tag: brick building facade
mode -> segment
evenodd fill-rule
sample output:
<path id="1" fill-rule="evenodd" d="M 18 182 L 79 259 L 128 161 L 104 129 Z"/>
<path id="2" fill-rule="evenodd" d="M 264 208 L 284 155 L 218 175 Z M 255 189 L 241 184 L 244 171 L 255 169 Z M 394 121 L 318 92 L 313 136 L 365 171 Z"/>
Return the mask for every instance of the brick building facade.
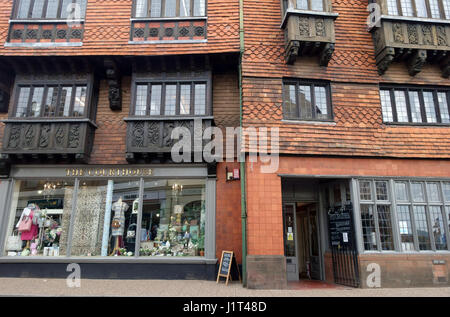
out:
<path id="1" fill-rule="evenodd" d="M 450 83 L 448 77 L 450 73 L 450 3 L 446 0 L 373 1 L 357 0 L 185 0 L 0 0 L 0 133 L 2 137 L 0 199 L 0 276 L 66 276 L 66 263 L 79 262 L 88 278 L 214 278 L 222 250 L 233 250 L 244 270 L 246 286 L 254 288 L 286 288 L 287 282 L 308 278 L 361 287 L 371 287 L 372 273 L 381 272 L 381 287 L 447 285 L 448 281 L 450 202 Z M 269 138 L 269 153 L 279 149 L 279 167 L 275 173 L 262 173 L 260 162 L 210 162 L 175 163 L 171 156 L 171 133 L 176 126 L 194 133 L 215 125 L 223 130 L 240 125 L 244 128 L 279 128 L 279 140 Z M 379 24 L 368 27 L 368 4 L 379 4 Z M 31 236 L 16 231 L 31 212 L 34 219 Z M 228 173 L 240 170 L 240 179 L 228 179 Z M 192 143 L 193 157 L 198 150 Z"/>

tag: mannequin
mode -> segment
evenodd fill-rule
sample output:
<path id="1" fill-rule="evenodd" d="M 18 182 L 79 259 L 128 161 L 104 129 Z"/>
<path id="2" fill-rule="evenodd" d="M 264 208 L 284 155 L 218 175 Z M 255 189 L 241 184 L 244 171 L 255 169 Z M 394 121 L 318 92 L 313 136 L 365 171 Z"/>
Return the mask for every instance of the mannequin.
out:
<path id="1" fill-rule="evenodd" d="M 119 243 L 119 237 L 123 238 L 125 222 L 125 212 L 128 210 L 129 206 L 124 202 L 123 201 L 121 196 L 118 201 L 112 204 L 112 211 L 114 211 L 114 215 L 111 227 L 112 227 L 111 233 L 112 235 L 115 239 L 115 246 L 111 255 L 116 255 L 119 251 L 120 248 Z M 117 225 L 117 220 L 118 222 L 118 226 L 114 226 L 115 222 Z"/>
<path id="2" fill-rule="evenodd" d="M 27 241 L 25 248 L 22 250 L 30 249 L 30 241 L 34 240 L 38 235 L 39 230 L 38 219 L 39 212 L 39 208 L 37 205 L 33 204 L 28 204 L 28 206 L 24 209 L 18 222 L 16 226 L 18 229 L 24 217 L 29 217 L 32 221 L 32 223 L 30 231 L 26 231 L 21 233 L 21 240 L 23 241 Z"/>

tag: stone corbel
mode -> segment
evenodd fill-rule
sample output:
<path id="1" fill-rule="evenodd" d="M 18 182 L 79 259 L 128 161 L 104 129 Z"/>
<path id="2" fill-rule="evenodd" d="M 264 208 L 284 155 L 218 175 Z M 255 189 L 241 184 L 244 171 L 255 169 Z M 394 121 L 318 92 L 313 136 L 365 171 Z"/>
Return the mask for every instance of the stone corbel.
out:
<path id="1" fill-rule="evenodd" d="M 390 65 L 394 59 L 395 55 L 395 49 L 391 47 L 387 47 L 376 57 L 376 61 L 379 75 L 383 75 Z"/>
<path id="2" fill-rule="evenodd" d="M 110 107 L 112 111 L 122 110 L 122 100 L 121 81 L 121 77 L 120 70 L 114 60 L 110 58 L 104 59 L 104 64 L 106 71 L 106 77 L 108 82 L 109 88 L 109 99 Z"/>
<path id="3" fill-rule="evenodd" d="M 415 50 L 412 55 L 408 60 L 407 63 L 408 71 L 410 76 L 414 76 L 420 72 L 421 72 L 423 66 L 426 62 L 427 57 L 427 53 L 426 50 Z"/>
<path id="4" fill-rule="evenodd" d="M 300 42 L 298 41 L 290 41 L 286 50 L 286 62 L 287 64 L 292 65 L 295 61 L 299 54 L 300 44 Z"/>
<path id="5" fill-rule="evenodd" d="M 450 76 L 450 55 L 449 55 L 443 59 L 440 63 L 440 67 L 442 71 L 442 76 L 445 78 L 449 78 Z"/>
<path id="6" fill-rule="evenodd" d="M 335 49 L 335 44 L 333 43 L 327 43 L 324 47 L 321 53 L 320 58 L 320 66 L 328 66 L 329 61 L 330 61 Z"/>

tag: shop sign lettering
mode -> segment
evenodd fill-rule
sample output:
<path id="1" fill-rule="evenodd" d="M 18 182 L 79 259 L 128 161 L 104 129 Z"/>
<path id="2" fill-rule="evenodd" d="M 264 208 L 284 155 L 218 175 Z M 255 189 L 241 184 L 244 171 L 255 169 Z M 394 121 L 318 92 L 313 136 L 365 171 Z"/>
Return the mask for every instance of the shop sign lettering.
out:
<path id="1" fill-rule="evenodd" d="M 148 168 L 66 168 L 66 176 L 71 177 L 135 177 L 152 176 L 152 169 Z"/>

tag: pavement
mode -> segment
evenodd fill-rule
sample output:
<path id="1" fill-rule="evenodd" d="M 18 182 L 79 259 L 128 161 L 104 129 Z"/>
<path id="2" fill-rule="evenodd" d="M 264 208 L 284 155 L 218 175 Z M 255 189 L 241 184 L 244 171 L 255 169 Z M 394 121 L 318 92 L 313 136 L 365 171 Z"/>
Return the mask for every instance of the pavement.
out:
<path id="1" fill-rule="evenodd" d="M 294 284 L 289 284 L 289 290 L 254 290 L 243 288 L 239 282 L 230 282 L 227 287 L 223 281 L 219 284 L 212 281 L 190 280 L 102 280 L 82 279 L 79 287 L 69 288 L 65 279 L 4 278 L 0 278 L 0 296 L 102 296 L 113 297 L 117 296 L 150 297 L 343 297 L 450 297 L 450 287 L 420 288 L 400 288 L 358 289 L 334 285 L 319 285 L 315 287 L 300 287 Z"/>

